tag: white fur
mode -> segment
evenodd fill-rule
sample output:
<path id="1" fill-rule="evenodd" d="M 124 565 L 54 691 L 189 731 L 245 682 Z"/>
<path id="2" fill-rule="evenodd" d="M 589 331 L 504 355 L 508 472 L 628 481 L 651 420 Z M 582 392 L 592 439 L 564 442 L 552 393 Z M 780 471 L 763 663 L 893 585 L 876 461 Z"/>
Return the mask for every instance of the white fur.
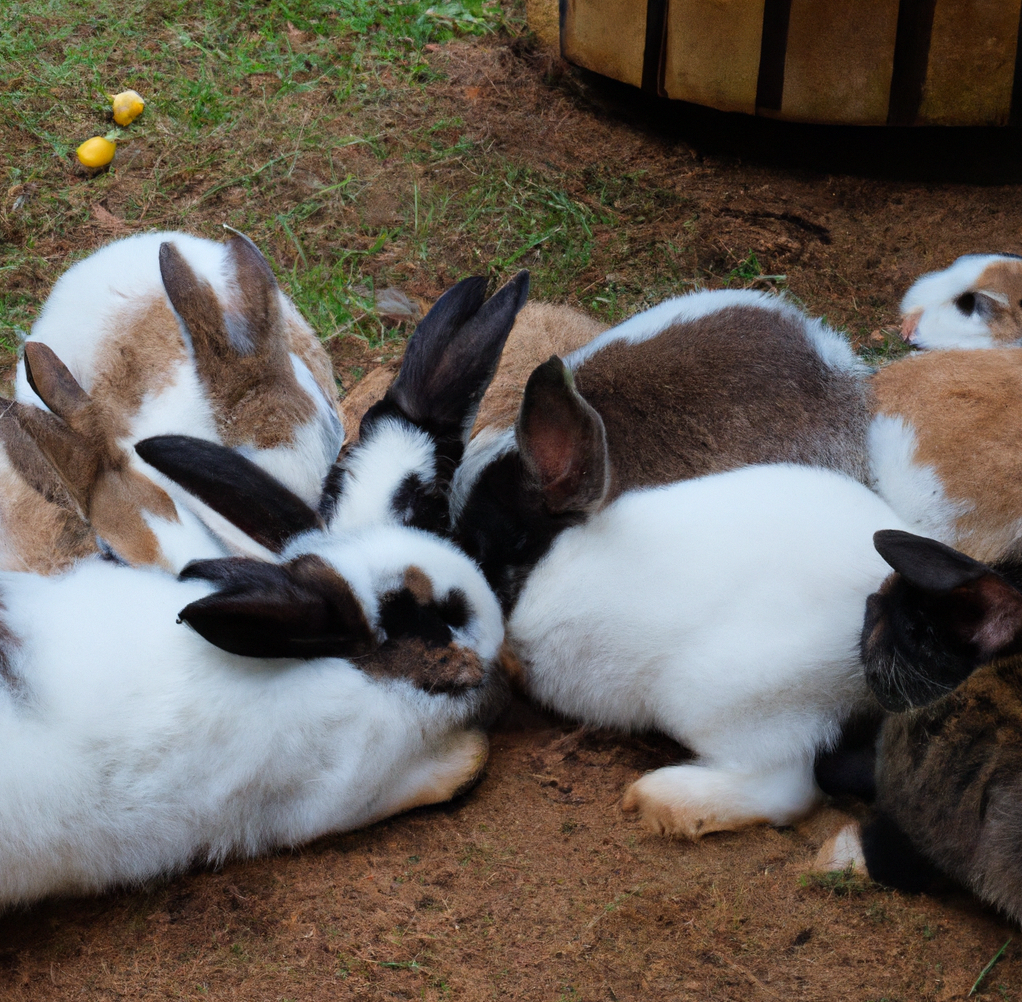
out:
<path id="1" fill-rule="evenodd" d="M 368 440 L 359 442 L 344 460 L 345 475 L 341 493 L 329 523 L 333 531 L 350 531 L 372 525 L 400 522 L 398 515 L 393 509 L 392 502 L 405 477 L 415 475 L 424 483 L 430 483 L 436 475 L 435 446 L 429 434 L 398 418 L 387 418 L 378 420 Z"/>
<path id="2" fill-rule="evenodd" d="M 948 269 L 923 275 L 909 289 L 902 301 L 901 311 L 904 318 L 912 318 L 916 326 L 909 339 L 918 347 L 926 349 L 983 348 L 1003 346 L 992 337 L 987 322 L 978 314 L 965 315 L 955 305 L 955 300 L 964 293 L 971 291 L 986 295 L 1004 307 L 1008 306 L 1008 298 L 1001 289 L 978 287 L 978 279 L 989 266 L 999 261 L 1008 262 L 1012 267 L 1022 270 L 1022 261 L 1005 255 L 991 254 L 975 254 L 959 257 Z"/>
<path id="3" fill-rule="evenodd" d="M 919 533 L 952 545 L 957 541 L 956 521 L 974 507 L 967 501 L 948 498 L 935 468 L 916 461 L 917 439 L 913 427 L 900 416 L 877 415 L 870 425 L 867 441 L 871 480 L 876 490 L 899 515 Z"/>
<path id="4" fill-rule="evenodd" d="M 60 578 L 0 573 L 4 625 L 18 640 L 7 643 L 5 673 L 0 676 L 0 805 L 0 907 L 58 893 L 88 892 L 175 872 L 197 859 L 215 863 L 232 854 L 249 854 L 360 826 L 407 807 L 449 796 L 479 769 L 486 742 L 472 727 L 491 683 L 461 696 L 429 695 L 403 680 L 374 681 L 346 659 L 270 660 L 238 657 L 221 651 L 175 620 L 181 608 L 213 590 L 207 581 L 178 582 L 161 573 L 89 561 Z M 349 580 L 373 626 L 380 595 L 400 584 L 405 568 L 413 563 L 427 572 L 438 596 L 458 587 L 470 603 L 471 621 L 454 638 L 491 665 L 503 637 L 499 607 L 474 565 L 449 544 L 415 531 L 383 528 L 344 541 L 308 533 L 286 553 L 317 552 Z"/>
<path id="5" fill-rule="evenodd" d="M 759 466 L 624 495 L 582 526 L 563 531 L 529 577 L 508 622 L 508 636 L 525 668 L 529 693 L 556 710 L 593 724 L 665 732 L 696 753 L 696 764 L 659 771 L 636 785 L 633 797 L 648 815 L 646 800 L 681 804 L 663 830 L 694 834 L 713 829 L 707 811 L 727 826 L 758 819 L 784 824 L 811 807 L 819 794 L 811 777 L 815 752 L 833 744 L 847 715 L 868 697 L 857 652 L 865 600 L 891 571 L 871 544 L 875 530 L 905 525 L 884 502 L 863 486 L 835 472 L 799 466 Z"/>
<path id="6" fill-rule="evenodd" d="M 566 357 L 565 363 L 573 372 L 593 355 L 610 343 L 621 340 L 634 344 L 649 340 L 673 325 L 687 323 L 732 307 L 749 307 L 774 311 L 795 319 L 803 325 L 807 338 L 825 363 L 831 368 L 864 373 L 870 370 L 853 352 L 848 342 L 818 319 L 810 318 L 780 296 L 752 290 L 714 290 L 694 292 L 670 299 L 634 316 L 601 334 Z"/>

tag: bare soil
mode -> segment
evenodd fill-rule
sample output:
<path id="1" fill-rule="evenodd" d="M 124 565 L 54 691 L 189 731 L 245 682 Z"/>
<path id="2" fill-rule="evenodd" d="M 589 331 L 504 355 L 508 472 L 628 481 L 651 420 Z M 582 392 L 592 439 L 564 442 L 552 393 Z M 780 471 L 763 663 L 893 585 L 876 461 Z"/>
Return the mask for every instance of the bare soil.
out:
<path id="1" fill-rule="evenodd" d="M 453 805 L 414 813 L 270 858 L 232 862 L 217 872 L 198 870 L 166 883 L 93 899 L 49 902 L 0 917 L 0 998 L 14 1000 L 151 998 L 282 999 L 471 999 L 944 1000 L 964 998 L 984 966 L 1009 937 L 1015 937 L 977 994 L 995 999 L 1022 998 L 1022 949 L 1017 930 L 958 891 L 934 897 L 899 895 L 856 880 L 821 882 L 805 876 L 816 851 L 840 818 L 830 807 L 795 828 L 711 835 L 693 844 L 654 837 L 618 808 L 621 793 L 641 772 L 676 760 L 682 752 L 663 739 L 587 732 L 518 704 L 494 735 L 488 775 L 477 789 Z M 883 349 L 897 325 L 897 302 L 914 277 L 973 250 L 1018 250 L 1022 213 L 1013 136 L 988 133 L 905 135 L 781 128 L 682 109 L 657 122 L 664 109 L 566 69 L 549 55 L 497 38 L 443 46 L 432 58 L 448 79 L 429 85 L 434 109 L 462 118 L 476 139 L 526 163 L 561 165 L 578 200 L 595 199 L 585 177 L 631 178 L 606 210 L 614 220 L 594 228 L 597 250 L 578 287 L 629 288 L 635 299 L 664 276 L 669 256 L 691 279 L 710 285 L 746 280 L 731 273 L 753 253 L 764 275 L 776 275 L 811 310 L 848 329 L 860 346 Z M 431 253 L 446 265 L 425 270 L 409 260 L 405 289 L 428 300 L 472 264 L 472 249 L 438 234 Z M 389 355 L 354 339 L 335 339 L 330 345 L 345 389 Z M 418 169 L 397 163 L 378 178 L 379 213 L 388 213 L 386 172 Z M 195 228 L 213 226 L 215 207 L 198 208 Z M 83 244 L 110 235 L 99 214 Z M 973 175 L 997 184 L 943 180 Z"/>

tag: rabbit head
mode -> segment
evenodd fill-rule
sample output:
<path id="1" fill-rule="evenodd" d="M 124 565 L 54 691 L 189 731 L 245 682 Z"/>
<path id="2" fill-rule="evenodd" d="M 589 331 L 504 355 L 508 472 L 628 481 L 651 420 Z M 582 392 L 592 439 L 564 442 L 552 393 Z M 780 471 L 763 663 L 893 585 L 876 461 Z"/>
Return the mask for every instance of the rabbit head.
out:
<path id="1" fill-rule="evenodd" d="M 381 400 L 372 405 L 362 417 L 357 443 L 347 450 L 329 476 L 322 507 L 331 525 L 346 530 L 385 521 L 439 531 L 448 529 L 448 496 L 454 471 L 461 460 L 481 398 L 494 374 L 507 336 L 528 294 L 528 272 L 522 271 L 489 299 L 485 300 L 486 280 L 480 277 L 465 279 L 446 292 L 421 321 L 408 344 L 398 375 Z"/>
<path id="2" fill-rule="evenodd" d="M 1012 254 L 972 254 L 960 257 L 948 269 L 923 275 L 910 287 L 901 304 L 903 339 L 919 348 L 929 349 L 1001 347 L 1018 343 L 1022 337 L 1022 258 Z"/>
<path id="3" fill-rule="evenodd" d="M 428 692 L 455 692 L 482 684 L 503 638 L 499 609 L 480 572 L 453 545 L 426 532 L 397 525 L 378 524 L 345 534 L 327 530 L 319 514 L 249 459 L 220 445 L 181 436 L 148 438 L 136 446 L 138 454 L 202 504 L 276 556 L 266 560 L 232 557 L 191 562 L 181 573 L 182 579 L 203 579 L 217 584 L 217 591 L 182 610 L 180 617 L 210 642 L 231 653 L 255 657 L 289 658 L 352 657 L 359 668 L 374 676 L 406 678 Z"/>
<path id="4" fill-rule="evenodd" d="M 976 560 L 937 541 L 898 530 L 882 530 L 873 536 L 877 551 L 896 570 L 867 601 L 861 643 L 867 683 L 885 709 L 899 711 L 928 704 L 951 692 L 980 666 L 997 657 L 1022 651 L 1022 594 L 1003 575 Z"/>
<path id="5" fill-rule="evenodd" d="M 39 479 L 25 463 L 26 443 L 12 443 L 7 446 L 9 456 L 17 461 L 23 477 L 38 490 L 37 505 L 41 512 L 70 504 L 79 519 L 96 537 L 98 547 L 134 566 L 155 565 L 174 570 L 181 565 L 172 540 L 187 532 L 171 497 L 139 469 L 118 441 L 123 428 L 112 414 L 84 391 L 51 348 L 41 342 L 28 342 L 23 361 L 27 381 L 49 410 L 14 402 L 10 406 L 22 432 L 49 466 L 49 479 Z M 188 551 L 192 557 L 202 553 L 217 552 L 201 529 Z M 59 540 L 50 540 L 55 549 L 62 549 Z M 51 480 L 64 489 L 59 493 Z"/>

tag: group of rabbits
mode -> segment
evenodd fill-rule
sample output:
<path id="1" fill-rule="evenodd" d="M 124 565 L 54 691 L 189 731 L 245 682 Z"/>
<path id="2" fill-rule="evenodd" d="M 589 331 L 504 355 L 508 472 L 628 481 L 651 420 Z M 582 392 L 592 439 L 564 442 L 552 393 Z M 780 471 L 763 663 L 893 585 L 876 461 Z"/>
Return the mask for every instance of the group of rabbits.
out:
<path id="1" fill-rule="evenodd" d="M 454 796 L 479 779 L 487 756 L 485 729 L 505 703 L 509 679 L 541 704 L 587 724 L 668 733 L 693 757 L 639 778 L 621 801 L 653 830 L 692 837 L 760 822 L 785 825 L 810 810 L 828 788 L 864 789 L 877 803 L 861 831 L 840 833 L 878 880 L 915 888 L 939 870 L 1022 919 L 1015 756 L 1022 756 L 1022 592 L 1022 479 L 1022 436 L 1010 419 L 1022 379 L 1022 258 L 972 255 L 916 283 L 904 300 L 904 336 L 925 350 L 873 373 L 838 334 L 779 296 L 749 291 L 698 292 L 666 301 L 608 330 L 571 308 L 529 303 L 525 271 L 487 299 L 485 278 L 466 278 L 444 294 L 415 330 L 394 381 L 351 394 L 341 421 L 328 359 L 254 244 L 235 232 L 222 244 L 177 233 L 142 234 L 110 245 L 70 269 L 54 288 L 19 360 L 15 398 L 0 418 L 0 726 L 0 907 L 54 893 L 91 891 L 353 827 Z M 846 748 L 841 736 L 866 720 L 864 746 Z"/>

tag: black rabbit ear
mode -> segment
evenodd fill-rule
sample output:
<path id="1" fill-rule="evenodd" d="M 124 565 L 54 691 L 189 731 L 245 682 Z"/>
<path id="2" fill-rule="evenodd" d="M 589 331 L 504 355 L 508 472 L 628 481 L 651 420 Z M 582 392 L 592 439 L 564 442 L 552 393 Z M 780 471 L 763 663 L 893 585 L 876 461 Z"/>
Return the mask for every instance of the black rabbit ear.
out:
<path id="1" fill-rule="evenodd" d="M 249 657 L 310 659 L 322 657 L 358 657 L 369 653 L 376 645 L 376 638 L 350 585 L 318 556 L 304 555 L 281 566 L 246 558 L 228 558 L 193 562 L 183 569 L 180 578 L 214 580 L 220 590 L 188 605 L 179 616 L 211 644 L 231 653 Z"/>
<path id="2" fill-rule="evenodd" d="M 484 303 L 486 278 L 478 277 L 465 279 L 446 292 L 420 323 L 409 342 L 397 377 L 382 400 L 369 410 L 363 418 L 360 437 L 371 434 L 372 424 L 382 416 L 395 411 L 439 440 L 451 439 L 464 443 L 480 402 L 496 370 L 505 342 L 528 295 L 529 273 L 522 271 Z"/>
<path id="3" fill-rule="evenodd" d="M 136 444 L 135 449 L 141 458 L 257 542 L 274 552 L 280 553 L 289 541 L 301 532 L 324 527 L 317 512 L 263 469 L 233 450 L 219 444 L 186 436 L 167 435 L 148 438 Z"/>
<path id="4" fill-rule="evenodd" d="M 900 710 L 929 703 L 953 690 L 977 668 L 998 657 L 1022 650 L 1022 594 L 993 569 L 939 542 L 895 529 L 875 533 L 874 546 L 896 571 L 867 602 L 861 646 L 868 684 L 885 709 Z"/>
<path id="5" fill-rule="evenodd" d="M 933 591 L 949 591 L 976 579 L 991 571 L 986 565 L 938 541 L 900 530 L 882 530 L 875 533 L 873 539 L 876 550 L 891 566 L 910 582 L 921 588 Z"/>
<path id="6" fill-rule="evenodd" d="M 592 511 L 603 501 L 608 489 L 609 465 L 604 424 L 598 413 L 577 393 L 571 374 L 559 357 L 554 356 L 534 370 L 527 383 L 516 428 L 516 436 L 524 468 L 541 492 L 547 509 L 553 514 Z"/>

